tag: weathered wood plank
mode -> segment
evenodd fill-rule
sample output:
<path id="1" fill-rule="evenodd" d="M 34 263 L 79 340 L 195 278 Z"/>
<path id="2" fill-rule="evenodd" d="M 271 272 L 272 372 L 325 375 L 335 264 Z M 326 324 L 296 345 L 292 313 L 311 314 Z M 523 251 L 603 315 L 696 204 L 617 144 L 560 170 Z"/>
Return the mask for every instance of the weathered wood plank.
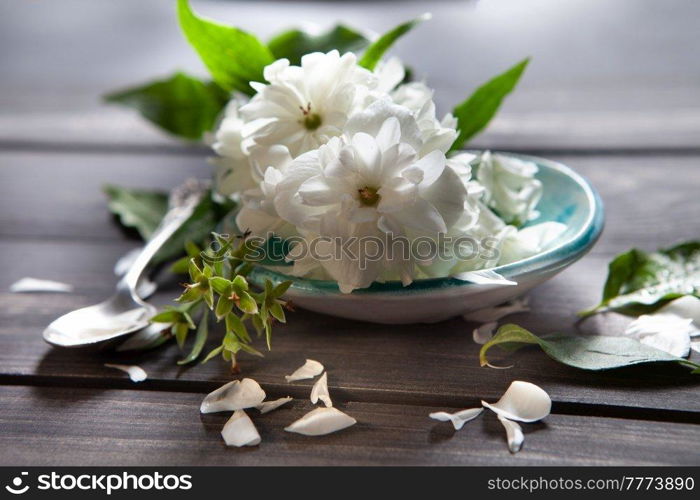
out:
<path id="1" fill-rule="evenodd" d="M 248 411 L 262 437 L 262 444 L 257 448 L 236 449 L 226 448 L 219 434 L 229 414 L 198 415 L 198 407 L 203 395 L 167 392 L 50 388 L 45 387 L 3 387 L 0 403 L 0 465 L 7 465 L 208 465 L 617 465 L 693 465 L 700 460 L 697 450 L 688 449 L 687 444 L 700 439 L 700 426 L 552 414 L 542 423 L 523 425 L 526 437 L 522 452 L 512 456 L 507 450 L 503 427 L 489 411 L 457 433 L 447 424 L 429 420 L 428 413 L 444 408 L 345 401 L 342 397 L 334 397 L 338 407 L 358 420 L 355 426 L 335 434 L 313 438 L 283 432 L 283 428 L 313 407 L 308 400 L 297 399 L 288 405 L 263 416 L 255 410 Z"/>
<path id="2" fill-rule="evenodd" d="M 585 2 L 573 8 L 557 0 L 541 1 L 535 9 L 515 0 L 494 4 L 440 0 L 429 2 L 434 18 L 400 41 L 392 51 L 435 86 L 438 106 L 444 113 L 466 97 L 478 85 L 528 55 L 534 59 L 517 91 L 506 102 L 502 113 L 475 145 L 488 147 L 569 149 L 596 148 L 697 148 L 700 135 L 700 110 L 697 99 L 698 65 L 691 47 L 699 46 L 695 22 L 699 4 L 691 0 L 677 0 L 670 10 L 651 0 L 623 0 L 612 5 L 601 0 Z M 171 147 L 176 143 L 143 124 L 136 115 L 100 106 L 100 96 L 108 91 L 168 74 L 178 68 L 203 74 L 203 68 L 178 29 L 171 0 L 93 2 L 87 7 L 78 0 L 57 0 L 42 9 L 30 2 L 15 2 L 3 7 L 3 28 L 0 56 L 4 63 L 0 83 L 0 144 L 16 147 L 36 143 L 136 146 L 157 145 Z M 314 23 L 325 28 L 340 19 L 348 25 L 381 32 L 426 10 L 419 3 L 399 9 L 387 2 L 343 2 L 303 3 L 239 1 L 232 2 L 195 2 L 195 8 L 206 15 L 241 26 L 265 38 L 293 24 Z M 81 11 L 80 20 L 62 13 Z"/>
<path id="3" fill-rule="evenodd" d="M 700 401 L 697 397 L 698 377 L 689 376 L 687 369 L 649 368 L 594 374 L 570 369 L 555 363 L 535 349 L 526 349 L 511 358 L 503 357 L 503 364 L 516 363 L 512 370 L 495 370 L 478 367 L 478 346 L 471 341 L 472 325 L 460 319 L 435 324 L 395 327 L 360 323 L 299 311 L 290 314 L 288 325 L 279 325 L 274 333 L 273 350 L 263 360 L 243 355 L 240 360 L 244 373 L 254 377 L 271 390 L 282 392 L 288 387 L 283 378 L 309 357 L 322 361 L 330 371 L 330 386 L 347 394 L 349 398 L 385 402 L 412 402 L 463 405 L 476 402 L 482 397 L 497 398 L 513 379 L 524 379 L 543 385 L 558 402 L 691 411 L 700 411 Z M 181 355 L 174 345 L 143 355 L 120 356 L 50 348 L 41 338 L 41 331 L 51 320 L 70 310 L 97 302 L 110 295 L 114 281 L 111 271 L 114 260 L 130 245 L 122 243 L 0 243 L 0 251 L 7 270 L 0 278 L 0 289 L 5 290 L 14 280 L 27 275 L 52 279 L 65 279 L 76 286 L 76 294 L 0 294 L 0 375 L 42 383 L 123 385 L 123 375 L 102 367 L 105 362 L 140 363 L 149 373 L 155 387 L 188 390 L 203 390 L 230 379 L 227 366 L 219 360 L 185 370 L 174 363 Z M 597 301 L 604 279 L 608 257 L 589 256 L 531 293 L 532 313 L 513 316 L 512 320 L 539 333 L 574 332 L 575 312 Z M 594 319 L 583 325 L 586 331 L 620 331 L 621 325 L 616 317 Z M 167 303 L 178 293 L 171 278 L 154 302 Z M 305 387 L 304 383 L 293 385 L 295 391 Z"/>

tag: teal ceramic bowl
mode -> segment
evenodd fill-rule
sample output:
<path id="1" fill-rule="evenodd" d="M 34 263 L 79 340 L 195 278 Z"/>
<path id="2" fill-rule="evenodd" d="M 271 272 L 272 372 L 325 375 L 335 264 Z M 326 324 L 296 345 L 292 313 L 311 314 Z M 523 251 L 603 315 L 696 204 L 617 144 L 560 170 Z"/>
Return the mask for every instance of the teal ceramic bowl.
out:
<path id="1" fill-rule="evenodd" d="M 552 221 L 563 223 L 567 228 L 545 251 L 523 260 L 493 268 L 497 272 L 518 284 L 514 286 L 479 285 L 451 278 L 420 279 L 405 287 L 399 282 L 374 283 L 371 287 L 346 294 L 340 292 L 335 282 L 292 277 L 277 269 L 258 267 L 251 273 L 250 280 L 260 286 L 268 279 L 275 283 L 291 279 L 293 283 L 285 296 L 297 306 L 313 311 L 350 319 L 389 324 L 399 324 L 440 321 L 475 310 L 500 304 L 519 296 L 557 274 L 587 253 L 599 238 L 604 226 L 604 210 L 599 194 L 588 181 L 568 167 L 558 162 L 532 156 L 498 152 L 506 155 L 537 163 L 539 170 L 537 177 L 543 184 L 543 196 L 537 207 L 540 216 L 528 224 Z"/>

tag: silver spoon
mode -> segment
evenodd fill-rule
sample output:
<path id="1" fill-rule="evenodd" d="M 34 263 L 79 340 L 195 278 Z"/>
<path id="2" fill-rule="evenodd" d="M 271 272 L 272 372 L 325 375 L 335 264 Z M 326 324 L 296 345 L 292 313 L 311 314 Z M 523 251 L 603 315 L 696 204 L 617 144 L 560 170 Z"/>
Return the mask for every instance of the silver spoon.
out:
<path id="1" fill-rule="evenodd" d="M 134 262 L 131 268 L 118 283 L 116 293 L 104 302 L 72 311 L 53 321 L 43 332 L 44 339 L 52 345 L 64 347 L 78 347 L 102 345 L 143 329 L 149 325 L 149 319 L 158 311 L 155 307 L 143 301 L 136 292 L 136 288 L 143 273 L 152 259 L 175 232 L 190 216 L 201 197 L 201 191 L 188 197 L 181 204 L 170 209 L 159 226 Z"/>

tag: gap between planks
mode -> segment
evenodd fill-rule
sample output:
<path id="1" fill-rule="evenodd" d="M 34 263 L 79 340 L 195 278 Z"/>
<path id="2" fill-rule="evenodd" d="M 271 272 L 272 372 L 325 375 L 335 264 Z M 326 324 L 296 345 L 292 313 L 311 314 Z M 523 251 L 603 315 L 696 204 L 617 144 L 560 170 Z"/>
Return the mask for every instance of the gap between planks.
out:
<path id="1" fill-rule="evenodd" d="M 194 393 L 207 394 L 221 385 L 202 381 L 149 379 L 145 382 L 136 384 L 126 379 L 110 379 L 58 376 L 18 375 L 0 375 L 0 386 L 24 386 L 93 389 Z M 554 414 L 676 423 L 700 424 L 700 412 L 689 410 L 629 407 L 618 405 L 608 405 L 577 402 L 564 402 L 552 401 L 552 413 Z M 457 410 L 469 407 L 481 406 L 479 398 L 444 396 L 423 392 L 402 392 L 378 389 L 357 389 L 331 386 L 328 387 L 338 400 L 380 404 L 434 407 Z M 268 384 L 261 384 L 269 398 L 291 396 L 297 399 L 308 399 L 311 386 Z"/>

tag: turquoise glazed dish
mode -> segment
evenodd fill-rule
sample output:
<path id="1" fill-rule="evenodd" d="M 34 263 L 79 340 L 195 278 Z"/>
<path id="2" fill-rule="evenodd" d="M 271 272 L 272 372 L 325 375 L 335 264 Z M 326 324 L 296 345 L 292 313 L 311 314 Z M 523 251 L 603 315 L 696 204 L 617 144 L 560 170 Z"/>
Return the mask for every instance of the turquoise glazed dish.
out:
<path id="1" fill-rule="evenodd" d="M 374 283 L 371 287 L 348 294 L 341 293 L 334 282 L 293 277 L 284 274 L 283 270 L 258 267 L 251 272 L 250 280 L 260 286 L 268 279 L 275 283 L 291 279 L 293 283 L 285 296 L 297 306 L 317 312 L 350 319 L 389 324 L 400 324 L 440 321 L 475 310 L 500 304 L 519 296 L 554 276 L 586 254 L 599 238 L 604 226 L 603 204 L 597 192 L 588 181 L 566 166 L 558 162 L 531 156 L 498 152 L 535 163 L 540 168 L 536 177 L 543 183 L 543 196 L 537 207 L 540 216 L 528 224 L 552 221 L 560 222 L 568 227 L 543 252 L 519 261 L 492 269 L 518 285 L 512 286 L 475 284 L 452 278 L 420 279 L 405 288 L 400 282 Z"/>

